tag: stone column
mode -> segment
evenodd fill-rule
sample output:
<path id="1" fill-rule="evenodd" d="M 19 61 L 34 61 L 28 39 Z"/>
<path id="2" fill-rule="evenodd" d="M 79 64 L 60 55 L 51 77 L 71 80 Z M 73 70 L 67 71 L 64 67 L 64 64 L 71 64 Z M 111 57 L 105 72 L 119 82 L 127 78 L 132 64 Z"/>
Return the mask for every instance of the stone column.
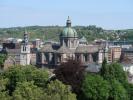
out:
<path id="1" fill-rule="evenodd" d="M 75 54 L 72 54 L 72 58 L 74 61 L 75 57 Z"/>
<path id="2" fill-rule="evenodd" d="M 63 62 L 64 58 L 63 60 L 63 54 L 60 55 L 61 57 L 60 63 Z"/>
<path id="3" fill-rule="evenodd" d="M 70 39 L 68 39 L 68 45 L 69 49 L 71 44 L 70 43 Z"/>
<path id="4" fill-rule="evenodd" d="M 58 59 L 56 52 L 54 55 L 54 62 L 56 66 Z"/>
<path id="5" fill-rule="evenodd" d="M 80 54 L 81 63 L 82 62 L 84 62 L 83 54 Z"/>
<path id="6" fill-rule="evenodd" d="M 89 62 L 92 63 L 93 61 L 92 54 L 89 54 Z"/>
<path id="7" fill-rule="evenodd" d="M 52 60 L 52 53 L 49 53 L 49 64 Z"/>
<path id="8" fill-rule="evenodd" d="M 89 54 L 87 54 L 87 62 L 89 62 Z"/>
<path id="9" fill-rule="evenodd" d="M 44 62 L 44 53 L 41 53 L 41 64 L 45 63 Z"/>

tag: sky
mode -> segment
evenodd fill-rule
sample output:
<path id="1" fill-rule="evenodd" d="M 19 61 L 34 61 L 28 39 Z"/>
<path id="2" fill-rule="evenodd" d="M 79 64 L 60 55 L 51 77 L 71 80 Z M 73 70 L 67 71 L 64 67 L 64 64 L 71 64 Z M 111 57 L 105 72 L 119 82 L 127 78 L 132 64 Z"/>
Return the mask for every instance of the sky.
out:
<path id="1" fill-rule="evenodd" d="M 91 25 L 95 25 L 99 27 L 101 27 L 105 29 L 133 29 L 133 0 L 0 0 L 0 28 L 9 27 L 25 26 L 29 26 L 36 25 L 45 26 L 50 25 L 48 26 L 54 25 L 65 26 L 66 20 L 69 15 L 71 20 L 72 20 L 72 24 L 73 26 L 78 25 L 82 25 L 86 26 Z"/>

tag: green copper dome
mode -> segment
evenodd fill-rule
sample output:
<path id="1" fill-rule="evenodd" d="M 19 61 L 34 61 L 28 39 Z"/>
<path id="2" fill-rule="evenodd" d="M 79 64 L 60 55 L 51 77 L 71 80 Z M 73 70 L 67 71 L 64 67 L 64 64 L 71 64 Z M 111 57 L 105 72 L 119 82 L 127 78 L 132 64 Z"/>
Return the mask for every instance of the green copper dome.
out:
<path id="1" fill-rule="evenodd" d="M 82 43 L 87 43 L 87 41 L 85 37 L 84 36 L 78 41 Z"/>
<path id="2" fill-rule="evenodd" d="M 66 23 L 66 26 L 62 32 L 61 35 L 63 37 L 78 37 L 76 30 L 71 27 L 71 19 L 70 21 L 69 16 Z"/>
<path id="3" fill-rule="evenodd" d="M 70 27 L 66 27 L 66 29 L 65 27 L 62 33 L 62 37 L 77 37 L 77 33 L 76 30 Z"/>

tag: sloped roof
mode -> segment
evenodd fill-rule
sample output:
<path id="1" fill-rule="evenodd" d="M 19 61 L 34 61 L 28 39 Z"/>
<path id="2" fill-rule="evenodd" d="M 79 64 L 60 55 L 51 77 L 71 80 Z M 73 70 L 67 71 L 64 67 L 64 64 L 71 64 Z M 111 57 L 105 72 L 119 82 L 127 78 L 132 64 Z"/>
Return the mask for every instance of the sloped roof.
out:
<path id="1" fill-rule="evenodd" d="M 85 45 L 81 46 L 80 45 L 76 48 L 75 53 L 90 53 L 97 52 L 98 51 L 98 47 L 97 46 L 87 45 L 83 46 Z"/>
<path id="2" fill-rule="evenodd" d="M 7 53 L 10 54 L 20 54 L 21 53 L 21 49 L 7 49 Z"/>
<path id="3" fill-rule="evenodd" d="M 66 46 L 62 46 L 55 52 L 58 53 L 72 53 L 72 51 L 68 48 Z"/>
<path id="4" fill-rule="evenodd" d="M 44 47 L 40 49 L 40 52 L 52 52 L 56 51 L 52 48 L 52 44 L 46 44 L 43 46 Z"/>
<path id="5" fill-rule="evenodd" d="M 96 73 L 100 71 L 100 65 L 99 65 L 92 63 L 93 64 L 88 64 L 87 69 L 86 67 L 86 71 L 94 73 Z"/>

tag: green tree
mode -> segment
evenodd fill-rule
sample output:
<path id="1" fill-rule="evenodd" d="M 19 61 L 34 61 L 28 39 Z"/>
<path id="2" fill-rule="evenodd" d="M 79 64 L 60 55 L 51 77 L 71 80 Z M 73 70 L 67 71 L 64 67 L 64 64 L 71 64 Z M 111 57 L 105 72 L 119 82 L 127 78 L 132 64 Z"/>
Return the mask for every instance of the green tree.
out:
<path id="1" fill-rule="evenodd" d="M 31 74 L 31 78 L 34 82 L 35 84 L 36 85 L 40 87 L 44 87 L 45 88 L 47 82 L 49 77 L 48 71 L 45 69 L 46 70 L 42 69 L 38 69 L 36 68 Z M 27 77 L 30 75 L 25 76 Z M 26 79 L 29 80 L 30 80 L 30 79 Z"/>
<path id="2" fill-rule="evenodd" d="M 64 84 L 57 80 L 53 81 L 52 81 L 47 85 L 48 86 L 44 89 L 33 84 L 35 83 L 31 81 L 32 82 L 22 82 L 21 84 L 19 81 L 14 92 L 13 93 L 12 99 L 15 100 L 76 100 L 76 95 L 71 92 L 69 87 L 68 85 L 64 85 Z"/>
<path id="3" fill-rule="evenodd" d="M 71 90 L 70 86 L 66 85 L 65 85 L 61 82 L 57 80 L 49 82 L 48 79 L 49 75 L 47 70 L 39 69 L 36 68 L 32 66 L 15 66 L 11 68 L 8 68 L 10 69 L 4 71 L 1 73 L 0 74 L 0 99 L 3 100 L 76 100 L 76 96 L 75 94 L 71 92 Z"/>
<path id="4" fill-rule="evenodd" d="M 1 54 L 0 52 L 0 68 L 1 70 L 4 66 L 4 63 L 7 58 L 7 54 Z"/>
<path id="5" fill-rule="evenodd" d="M 3 91 L 1 92 L 0 93 L 0 100 L 11 100 L 11 98 L 8 94 L 8 92 Z"/>
<path id="6" fill-rule="evenodd" d="M 17 84 L 17 82 L 22 82 L 27 81 L 31 82 L 29 81 L 34 81 L 34 84 L 40 87 L 45 87 L 48 79 L 48 74 L 47 70 L 39 69 L 38 69 L 33 66 L 22 66 L 18 65 L 20 66 L 15 66 L 4 72 L 3 76 L 9 79 L 9 83 L 7 87 L 8 87 L 10 93 L 11 95 L 13 91 L 14 91 Z"/>
<path id="7" fill-rule="evenodd" d="M 129 85 L 128 91 L 128 95 L 129 93 L 130 100 L 133 100 L 133 84 L 129 84 L 128 87 Z"/>
<path id="8" fill-rule="evenodd" d="M 8 79 L 6 78 L 7 79 L 0 78 L 0 91 L 4 91 L 6 88 L 7 83 L 8 85 Z"/>
<path id="9" fill-rule="evenodd" d="M 111 80 L 110 84 L 111 88 L 110 89 L 110 93 L 109 100 L 129 100 L 127 91 L 126 90 L 120 82 L 116 80 Z"/>
<path id="10" fill-rule="evenodd" d="M 108 67 L 107 66 L 107 61 L 105 57 L 102 63 L 102 66 L 100 72 L 101 76 L 105 77 L 105 70 L 106 72 Z"/>
<path id="11" fill-rule="evenodd" d="M 100 72 L 102 77 L 107 80 L 109 81 L 111 89 L 112 89 L 110 92 L 110 93 L 113 97 L 109 99 L 118 100 L 116 99 L 120 100 L 124 100 L 124 99 L 128 100 L 127 96 L 128 98 L 129 96 L 130 100 L 132 100 L 133 96 L 132 96 L 133 94 L 132 93 L 133 89 L 132 91 L 132 85 L 129 84 L 127 80 L 127 76 L 125 72 L 123 70 L 122 66 L 120 64 L 116 63 L 111 63 L 113 64 L 107 65 L 101 68 L 101 72 Z M 122 93 L 121 94 L 123 93 L 123 96 L 118 93 Z"/>
<path id="12" fill-rule="evenodd" d="M 108 82 L 101 77 L 101 76 L 93 74 L 91 75 L 92 74 L 88 74 L 85 76 L 85 80 L 83 82 L 82 89 L 83 93 L 87 100 L 108 100 L 109 94 L 109 86 Z"/>
<path id="13" fill-rule="evenodd" d="M 44 94 L 44 92 L 42 88 L 36 86 L 36 84 L 35 86 L 33 82 L 21 82 L 23 83 L 19 82 L 18 83 L 14 92 L 13 93 L 13 100 L 46 100 L 42 98 L 45 98 L 43 94 Z"/>
<path id="14" fill-rule="evenodd" d="M 46 100 L 76 100 L 76 95 L 75 94 L 71 92 L 71 90 L 70 86 L 66 85 L 65 85 L 61 82 L 57 80 L 53 81 L 51 81 L 47 86 L 47 87 L 46 91 L 47 95 L 46 99 L 47 98 Z"/>
<path id="15" fill-rule="evenodd" d="M 3 100 L 10 100 L 10 96 L 8 95 L 8 91 L 6 90 L 6 86 L 8 83 L 8 79 L 6 78 L 7 79 L 0 78 L 0 99 Z"/>
<path id="16" fill-rule="evenodd" d="M 109 65 L 106 65 L 106 64 L 102 66 L 101 71 L 102 72 L 100 72 L 102 77 L 105 79 L 109 81 L 112 79 L 118 80 L 119 82 L 126 86 L 127 82 L 128 84 L 127 80 L 127 76 L 123 69 L 121 65 L 117 63 L 113 63 Z"/>

